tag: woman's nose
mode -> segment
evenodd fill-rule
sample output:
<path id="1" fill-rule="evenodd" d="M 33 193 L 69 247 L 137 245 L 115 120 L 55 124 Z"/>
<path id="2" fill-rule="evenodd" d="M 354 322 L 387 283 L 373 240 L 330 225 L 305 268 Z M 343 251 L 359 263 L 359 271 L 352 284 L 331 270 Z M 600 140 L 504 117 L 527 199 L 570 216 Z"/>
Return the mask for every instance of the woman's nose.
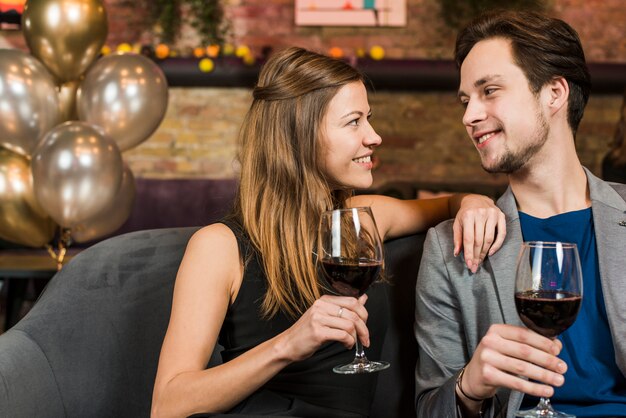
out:
<path id="1" fill-rule="evenodd" d="M 365 141 L 365 145 L 369 147 L 374 147 L 378 146 L 382 143 L 382 139 L 370 124 L 368 122 L 369 130 L 369 131 L 366 136 Z"/>

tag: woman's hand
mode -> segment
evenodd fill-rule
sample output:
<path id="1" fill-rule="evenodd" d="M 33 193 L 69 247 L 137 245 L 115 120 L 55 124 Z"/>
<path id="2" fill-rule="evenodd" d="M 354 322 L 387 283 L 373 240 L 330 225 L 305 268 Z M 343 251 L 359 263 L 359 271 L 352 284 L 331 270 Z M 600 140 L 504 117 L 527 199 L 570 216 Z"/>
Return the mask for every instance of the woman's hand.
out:
<path id="1" fill-rule="evenodd" d="M 506 222 L 504 214 L 489 197 L 478 195 L 467 195 L 462 198 L 460 208 L 457 213 L 453 226 L 454 236 L 454 256 L 458 255 L 463 248 L 466 266 L 475 274 L 479 265 L 487 255 L 492 255 L 501 247 L 506 235 Z"/>
<path id="2" fill-rule="evenodd" d="M 364 306 L 368 295 L 363 295 L 358 299 L 351 297 L 325 295 L 314 302 L 298 321 L 282 334 L 278 347 L 290 361 L 300 361 L 309 357 L 325 343 L 332 341 L 337 341 L 341 343 L 347 348 L 353 347 L 358 337 L 364 346 L 369 346 L 369 332 L 366 325 L 368 313 Z"/>

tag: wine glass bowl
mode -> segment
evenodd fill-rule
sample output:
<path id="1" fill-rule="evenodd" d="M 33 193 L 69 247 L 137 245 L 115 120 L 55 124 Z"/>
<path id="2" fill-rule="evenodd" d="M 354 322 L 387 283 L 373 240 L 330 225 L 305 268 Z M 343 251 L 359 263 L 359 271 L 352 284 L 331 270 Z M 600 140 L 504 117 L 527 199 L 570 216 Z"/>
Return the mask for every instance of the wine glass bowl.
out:
<path id="1" fill-rule="evenodd" d="M 320 222 L 318 244 L 318 259 L 321 272 L 334 292 L 340 295 L 358 298 L 366 292 L 372 283 L 379 278 L 383 263 L 383 251 L 382 244 L 371 209 L 366 206 L 357 208 L 339 209 L 323 212 Z M 389 368 L 389 363 L 371 361 L 367 359 L 357 336 L 355 345 L 356 353 L 354 361 L 348 364 L 335 367 L 332 371 L 342 374 L 351 374 L 375 372 Z"/>
<path id="2" fill-rule="evenodd" d="M 517 263 L 515 289 L 515 306 L 521 321 L 530 329 L 548 338 L 555 338 L 574 323 L 582 302 L 582 272 L 576 244 L 561 242 L 552 242 L 532 241 L 523 243 Z M 528 417 L 575 418 L 571 415 L 556 411 L 551 407 L 549 399 L 541 398 L 539 405 L 531 410 L 517 412 L 516 417 Z"/>

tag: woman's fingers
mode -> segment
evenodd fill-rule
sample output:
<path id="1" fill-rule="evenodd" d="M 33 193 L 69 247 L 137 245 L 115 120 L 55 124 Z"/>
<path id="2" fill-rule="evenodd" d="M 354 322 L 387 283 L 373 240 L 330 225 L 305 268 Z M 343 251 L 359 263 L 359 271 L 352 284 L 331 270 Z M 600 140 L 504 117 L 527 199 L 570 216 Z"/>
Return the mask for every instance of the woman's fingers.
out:
<path id="1" fill-rule="evenodd" d="M 460 221 L 457 216 L 453 224 L 453 229 L 454 257 L 458 256 L 461 250 L 463 242 L 463 229 Z"/>
<path id="2" fill-rule="evenodd" d="M 478 257 L 478 262 L 479 264 L 483 262 L 495 239 L 497 224 L 498 226 L 498 213 L 495 211 L 488 213 L 484 224 L 484 233 L 481 245 L 480 253 Z"/>
<path id="3" fill-rule="evenodd" d="M 506 236 L 506 218 L 503 212 L 498 213 L 497 221 L 496 234 L 494 242 L 489 250 L 488 255 L 490 256 L 500 249 L 503 243 Z"/>
<path id="4" fill-rule="evenodd" d="M 340 341 L 345 345 L 349 347 L 353 346 L 357 336 L 365 347 L 370 345 L 369 331 L 366 324 L 368 313 L 364 305 L 367 300 L 367 296 L 363 295 L 359 298 L 335 296 L 325 295 L 314 304 L 322 314 L 315 316 L 321 327 L 329 328 L 344 332 L 338 334 L 333 332 L 329 339 Z"/>
<path id="5" fill-rule="evenodd" d="M 348 310 L 344 310 L 342 317 L 330 316 L 326 317 L 328 318 L 324 325 L 329 328 L 343 331 L 350 336 L 351 340 L 348 347 L 352 347 L 355 343 L 354 339 L 356 335 L 364 346 L 368 347 L 370 343 L 369 335 L 369 331 L 365 323 L 353 312 Z M 342 342 L 346 339 L 342 338 Z"/>
<path id="6" fill-rule="evenodd" d="M 490 201 L 487 203 L 481 201 L 482 205 L 468 204 L 468 207 L 462 208 L 457 215 L 453 224 L 453 232 L 454 254 L 455 258 L 463 248 L 465 263 L 472 272 L 476 272 L 480 263 L 484 260 L 487 254 L 491 255 L 500 248 L 506 235 L 506 226 L 505 217 L 501 210 Z"/>

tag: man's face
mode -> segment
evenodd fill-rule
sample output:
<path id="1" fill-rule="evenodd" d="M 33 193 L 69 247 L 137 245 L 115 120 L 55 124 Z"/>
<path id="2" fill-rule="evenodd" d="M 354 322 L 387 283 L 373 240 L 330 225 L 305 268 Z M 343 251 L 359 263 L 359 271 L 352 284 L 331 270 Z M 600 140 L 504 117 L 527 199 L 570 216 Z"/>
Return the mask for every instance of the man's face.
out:
<path id="1" fill-rule="evenodd" d="M 478 42 L 470 51 L 461 67 L 459 97 L 466 109 L 463 118 L 463 122 L 480 155 L 483 168 L 490 173 L 513 173 L 525 166 L 541 149 L 549 134 L 549 125 L 540 105 L 539 96 L 532 93 L 527 79 L 521 68 L 514 63 L 509 42 L 502 38 L 493 38 Z"/>

